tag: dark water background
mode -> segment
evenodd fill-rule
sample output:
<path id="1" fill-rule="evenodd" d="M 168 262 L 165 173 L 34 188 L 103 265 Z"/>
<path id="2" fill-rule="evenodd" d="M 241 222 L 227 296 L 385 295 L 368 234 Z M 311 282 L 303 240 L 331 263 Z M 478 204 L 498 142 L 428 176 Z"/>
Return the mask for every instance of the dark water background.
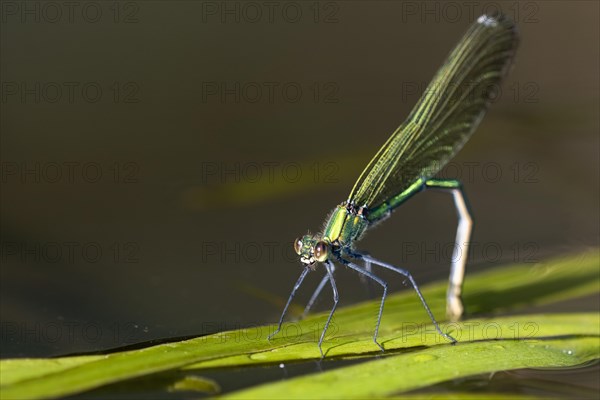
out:
<path id="1" fill-rule="evenodd" d="M 514 69 L 478 131 L 443 174 L 463 179 L 476 221 L 469 272 L 513 262 L 533 262 L 599 245 L 599 4 L 592 1 L 488 2 L 468 4 L 452 2 L 273 2 L 272 8 L 261 3 L 176 1 L 75 2 L 72 9 L 61 3 L 2 1 L 1 54 L 1 243 L 1 357 L 40 357 L 113 348 L 134 343 L 179 336 L 204 334 L 249 325 L 275 322 L 300 269 L 290 249 L 293 237 L 319 229 L 327 213 L 347 196 L 355 179 L 373 154 L 408 113 L 429 80 L 472 20 L 499 6 L 517 22 L 522 38 Z M 417 196 L 366 237 L 360 246 L 381 258 L 410 268 L 420 284 L 446 276 L 456 222 L 451 200 L 442 194 L 428 193 Z M 365 299 L 364 290 L 353 274 L 339 274 L 342 305 Z M 588 309 L 599 309 L 596 296 L 580 304 Z M 301 298 L 305 300 L 319 277 L 313 276 Z"/>

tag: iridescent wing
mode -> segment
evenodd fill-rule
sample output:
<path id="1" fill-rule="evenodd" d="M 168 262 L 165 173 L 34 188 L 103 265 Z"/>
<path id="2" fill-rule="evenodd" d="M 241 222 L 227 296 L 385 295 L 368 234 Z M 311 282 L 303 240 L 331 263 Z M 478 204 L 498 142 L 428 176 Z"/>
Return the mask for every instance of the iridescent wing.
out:
<path id="1" fill-rule="evenodd" d="M 348 199 L 357 206 L 366 206 L 368 210 L 380 206 L 391 198 L 402 193 L 420 179 L 432 177 L 459 151 L 477 127 L 488 107 L 493 96 L 511 64 L 518 42 L 518 37 L 514 23 L 502 15 L 492 17 L 484 15 L 472 24 L 436 75 L 406 120 L 391 136 L 370 162 L 357 181 Z"/>

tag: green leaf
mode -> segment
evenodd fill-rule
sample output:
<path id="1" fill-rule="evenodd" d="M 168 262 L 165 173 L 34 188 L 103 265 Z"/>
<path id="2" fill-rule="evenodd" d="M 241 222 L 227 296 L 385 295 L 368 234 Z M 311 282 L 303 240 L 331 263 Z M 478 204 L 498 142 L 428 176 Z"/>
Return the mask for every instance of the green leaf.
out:
<path id="1" fill-rule="evenodd" d="M 287 323 L 279 335 L 269 342 L 265 339 L 274 326 L 259 326 L 140 349 L 97 356 L 66 357 L 51 359 L 0 360 L 0 393 L 2 398 L 49 398 L 77 393 L 118 382 L 184 367 L 196 369 L 286 362 L 320 358 L 316 343 L 326 316 L 318 315 L 299 322 Z M 467 276 L 464 299 L 470 317 L 497 312 L 506 312 L 528 306 L 554 303 L 558 301 L 600 292 L 598 249 L 590 252 L 535 265 L 529 264 L 501 268 Z M 525 316 L 488 319 L 469 319 L 459 324 L 441 324 L 442 328 L 462 341 L 459 346 L 450 346 L 439 336 L 433 333 L 427 316 L 414 292 L 406 291 L 388 298 L 380 331 L 380 338 L 386 350 L 417 349 L 427 345 L 461 354 L 464 342 L 491 339 L 495 323 L 502 329 L 500 338 L 511 339 L 561 335 L 599 335 L 584 320 L 595 317 L 585 314 L 566 316 Z M 341 309 L 337 312 L 323 347 L 328 358 L 374 354 L 381 354 L 371 340 L 379 301 L 372 301 Z M 446 281 L 422 287 L 424 294 L 437 318 L 443 317 Z M 478 322 L 482 328 L 472 328 Z"/>
<path id="2" fill-rule="evenodd" d="M 285 392 L 285 399 L 360 399 L 385 396 L 400 392 L 410 391 L 444 381 L 476 374 L 520 368 L 557 367 L 567 367 L 584 363 L 599 357 L 600 341 L 599 336 L 562 339 L 542 340 L 508 340 L 488 342 L 471 342 L 458 345 L 454 349 L 447 346 L 436 346 L 417 352 L 387 357 L 361 364 L 265 385 L 229 394 L 222 398 L 241 399 L 280 399 Z M 598 327 L 598 318 L 594 321 Z"/>

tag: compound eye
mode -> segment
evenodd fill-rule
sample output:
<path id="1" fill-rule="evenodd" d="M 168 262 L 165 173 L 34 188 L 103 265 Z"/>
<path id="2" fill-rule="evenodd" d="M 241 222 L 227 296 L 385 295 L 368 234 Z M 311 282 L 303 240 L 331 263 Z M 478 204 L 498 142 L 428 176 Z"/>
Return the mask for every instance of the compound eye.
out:
<path id="1" fill-rule="evenodd" d="M 323 241 L 318 241 L 314 248 L 314 255 L 315 259 L 319 262 L 323 262 L 327 260 L 328 258 L 329 248 L 329 244 Z"/>
<path id="2" fill-rule="evenodd" d="M 303 247 L 303 243 L 301 238 L 299 237 L 295 239 L 294 244 L 294 248 L 295 252 L 299 255 L 301 255 L 301 251 Z"/>

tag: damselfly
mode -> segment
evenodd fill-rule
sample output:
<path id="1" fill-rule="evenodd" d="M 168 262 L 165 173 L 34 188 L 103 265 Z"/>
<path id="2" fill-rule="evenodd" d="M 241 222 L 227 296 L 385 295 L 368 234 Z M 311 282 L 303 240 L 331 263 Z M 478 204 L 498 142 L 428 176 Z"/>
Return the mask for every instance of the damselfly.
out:
<path id="1" fill-rule="evenodd" d="M 377 338 L 388 287 L 386 282 L 372 272 L 373 264 L 405 276 L 415 290 L 438 333 L 454 344 L 455 339 L 441 330 L 412 276 L 407 270 L 379 260 L 355 249 L 354 245 L 370 227 L 390 216 L 391 212 L 414 195 L 426 189 L 438 189 L 452 194 L 458 217 L 458 225 L 446 299 L 447 316 L 452 320 L 458 320 L 464 312 L 461 294 L 472 224 L 471 215 L 459 181 L 433 178 L 443 166 L 460 150 L 479 124 L 511 63 L 518 41 L 515 24 L 503 15 L 483 16 L 473 23 L 437 73 L 407 119 L 391 136 L 363 171 L 347 199 L 332 211 L 321 234 L 298 237 L 293 246 L 304 268 L 291 293 L 281 316 L 278 327 L 269 339 L 280 331 L 283 319 L 294 296 L 307 274 L 321 264 L 325 267 L 325 274 L 306 307 L 307 312 L 328 281 L 333 289 L 334 303 L 320 337 L 318 345 L 323 357 L 322 343 L 338 303 L 338 292 L 334 280 L 334 260 L 379 284 L 383 290 L 373 341 L 383 351 L 383 347 L 378 343 Z"/>

